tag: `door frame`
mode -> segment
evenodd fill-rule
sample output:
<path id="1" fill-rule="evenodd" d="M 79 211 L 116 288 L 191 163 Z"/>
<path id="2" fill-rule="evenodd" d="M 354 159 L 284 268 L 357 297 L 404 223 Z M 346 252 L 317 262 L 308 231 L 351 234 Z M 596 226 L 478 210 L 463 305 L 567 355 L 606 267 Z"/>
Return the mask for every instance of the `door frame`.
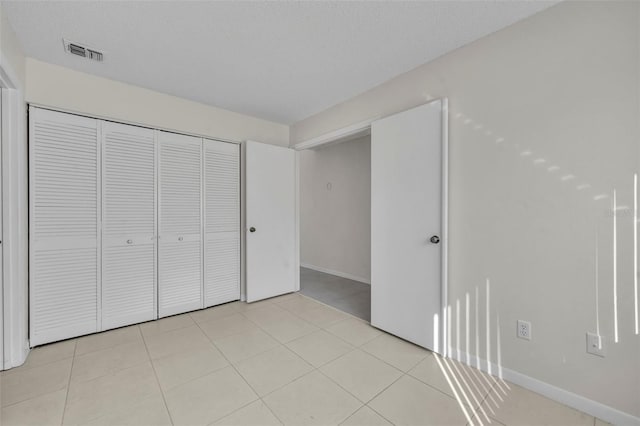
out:
<path id="1" fill-rule="evenodd" d="M 425 105 L 434 102 L 442 102 L 442 156 L 441 160 L 442 172 L 442 186 L 441 211 L 442 225 L 441 238 L 442 249 L 441 272 L 441 296 L 440 317 L 438 328 L 441 337 L 439 340 L 442 346 L 435 351 L 447 357 L 450 352 L 449 344 L 447 340 L 448 320 L 447 316 L 448 296 L 448 204 L 449 200 L 448 171 L 449 160 L 448 155 L 448 99 L 447 97 L 432 100 L 423 104 L 414 105 L 403 110 L 392 112 L 383 116 L 377 116 L 318 136 L 292 145 L 293 150 L 300 151 L 345 142 L 371 134 L 371 125 L 376 120 L 411 109 L 421 105 Z M 296 159 L 296 209 L 296 222 L 298 229 L 297 238 L 299 242 L 300 204 L 299 189 L 300 188 L 299 163 L 297 154 Z M 299 266 L 299 243 L 298 241 L 298 262 Z"/>
<path id="2" fill-rule="evenodd" d="M 2 198 L 0 218 L 2 222 L 2 255 L 0 260 L 3 266 L 0 282 L 0 334 L 3 341 L 1 346 L 3 350 L 0 354 L 0 370 L 8 369 L 23 364 L 29 352 L 28 327 L 28 208 L 27 148 L 26 135 L 27 122 L 22 81 L 0 51 L 0 79 L 2 110 L 2 133 L 0 139 L 2 154 L 0 171 L 2 175 L 0 193 Z"/>

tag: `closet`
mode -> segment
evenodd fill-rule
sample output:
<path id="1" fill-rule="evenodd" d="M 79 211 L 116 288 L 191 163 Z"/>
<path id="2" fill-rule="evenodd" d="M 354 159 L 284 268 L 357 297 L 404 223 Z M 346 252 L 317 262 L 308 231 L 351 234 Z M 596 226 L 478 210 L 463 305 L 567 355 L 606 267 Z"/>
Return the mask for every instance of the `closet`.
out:
<path id="1" fill-rule="evenodd" d="M 29 107 L 30 191 L 30 340 L 32 346 L 155 319 L 240 299 L 240 190 L 239 145 L 90 118 L 38 108 Z"/>
<path id="2" fill-rule="evenodd" d="M 154 130 L 103 121 L 102 126 L 102 287 L 102 330 L 156 318 L 155 288 L 156 284 L 156 226 L 155 147 Z"/>
<path id="3" fill-rule="evenodd" d="M 201 139 L 189 136 L 163 132 L 158 133 L 159 158 L 159 271 L 160 275 L 158 304 L 160 317 L 202 308 L 202 255 L 201 168 Z"/>

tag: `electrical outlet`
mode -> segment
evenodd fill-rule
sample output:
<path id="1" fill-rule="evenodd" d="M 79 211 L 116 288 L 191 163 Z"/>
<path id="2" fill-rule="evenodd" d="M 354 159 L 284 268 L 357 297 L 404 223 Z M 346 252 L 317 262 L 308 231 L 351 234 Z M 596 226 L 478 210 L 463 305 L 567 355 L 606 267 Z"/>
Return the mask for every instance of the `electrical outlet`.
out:
<path id="1" fill-rule="evenodd" d="M 517 322 L 517 337 L 522 339 L 531 340 L 531 323 L 527 321 L 519 320 Z"/>
<path id="2" fill-rule="evenodd" d="M 605 349 L 604 340 L 603 336 L 600 336 L 594 333 L 586 332 L 587 348 L 587 353 L 588 353 L 602 357 L 605 357 L 606 352 Z"/>

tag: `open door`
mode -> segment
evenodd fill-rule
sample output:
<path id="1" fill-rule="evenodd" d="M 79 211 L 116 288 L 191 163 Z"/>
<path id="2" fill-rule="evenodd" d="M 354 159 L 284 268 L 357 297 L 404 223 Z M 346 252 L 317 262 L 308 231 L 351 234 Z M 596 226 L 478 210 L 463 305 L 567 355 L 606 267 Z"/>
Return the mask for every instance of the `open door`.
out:
<path id="1" fill-rule="evenodd" d="M 443 352 L 443 322 L 441 316 L 446 294 L 446 178 L 446 100 L 439 100 L 372 122 L 371 169 L 372 179 L 371 192 L 371 311 L 372 325 L 411 342 L 437 352 Z"/>
<path id="2" fill-rule="evenodd" d="M 296 173 L 295 152 L 291 149 L 254 142 L 247 142 L 245 151 L 246 201 L 246 291 L 247 303 L 291 292 L 296 291 L 298 270 L 297 262 L 296 187 Z"/>

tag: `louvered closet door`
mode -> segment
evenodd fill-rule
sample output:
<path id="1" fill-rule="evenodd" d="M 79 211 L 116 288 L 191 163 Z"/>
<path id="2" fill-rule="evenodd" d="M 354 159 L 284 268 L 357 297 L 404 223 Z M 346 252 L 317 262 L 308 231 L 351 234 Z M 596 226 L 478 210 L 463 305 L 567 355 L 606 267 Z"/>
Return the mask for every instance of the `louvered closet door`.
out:
<path id="1" fill-rule="evenodd" d="M 239 145 L 204 139 L 203 145 L 204 159 L 204 182 L 205 228 L 204 263 L 205 267 L 204 284 L 204 295 L 205 307 L 240 299 L 240 212 L 239 196 L 240 186 L 239 163 Z"/>
<path id="2" fill-rule="evenodd" d="M 98 120 L 34 108 L 30 108 L 30 318 L 30 342 L 32 346 L 94 332 L 98 330 L 99 280 L 99 230 L 100 196 L 98 127 Z"/>
<path id="3" fill-rule="evenodd" d="M 199 138 L 158 131 L 159 165 L 159 278 L 159 316 L 162 317 L 192 310 L 203 308 L 202 287 L 202 257 L 201 236 L 202 232 L 201 209 L 201 160 L 202 140 Z"/>
<path id="4" fill-rule="evenodd" d="M 130 324 L 156 319 L 156 221 L 155 132 L 150 129 L 108 122 L 104 122 L 102 133 L 102 179 L 103 183 L 102 252 L 102 329 L 108 329 Z"/>

